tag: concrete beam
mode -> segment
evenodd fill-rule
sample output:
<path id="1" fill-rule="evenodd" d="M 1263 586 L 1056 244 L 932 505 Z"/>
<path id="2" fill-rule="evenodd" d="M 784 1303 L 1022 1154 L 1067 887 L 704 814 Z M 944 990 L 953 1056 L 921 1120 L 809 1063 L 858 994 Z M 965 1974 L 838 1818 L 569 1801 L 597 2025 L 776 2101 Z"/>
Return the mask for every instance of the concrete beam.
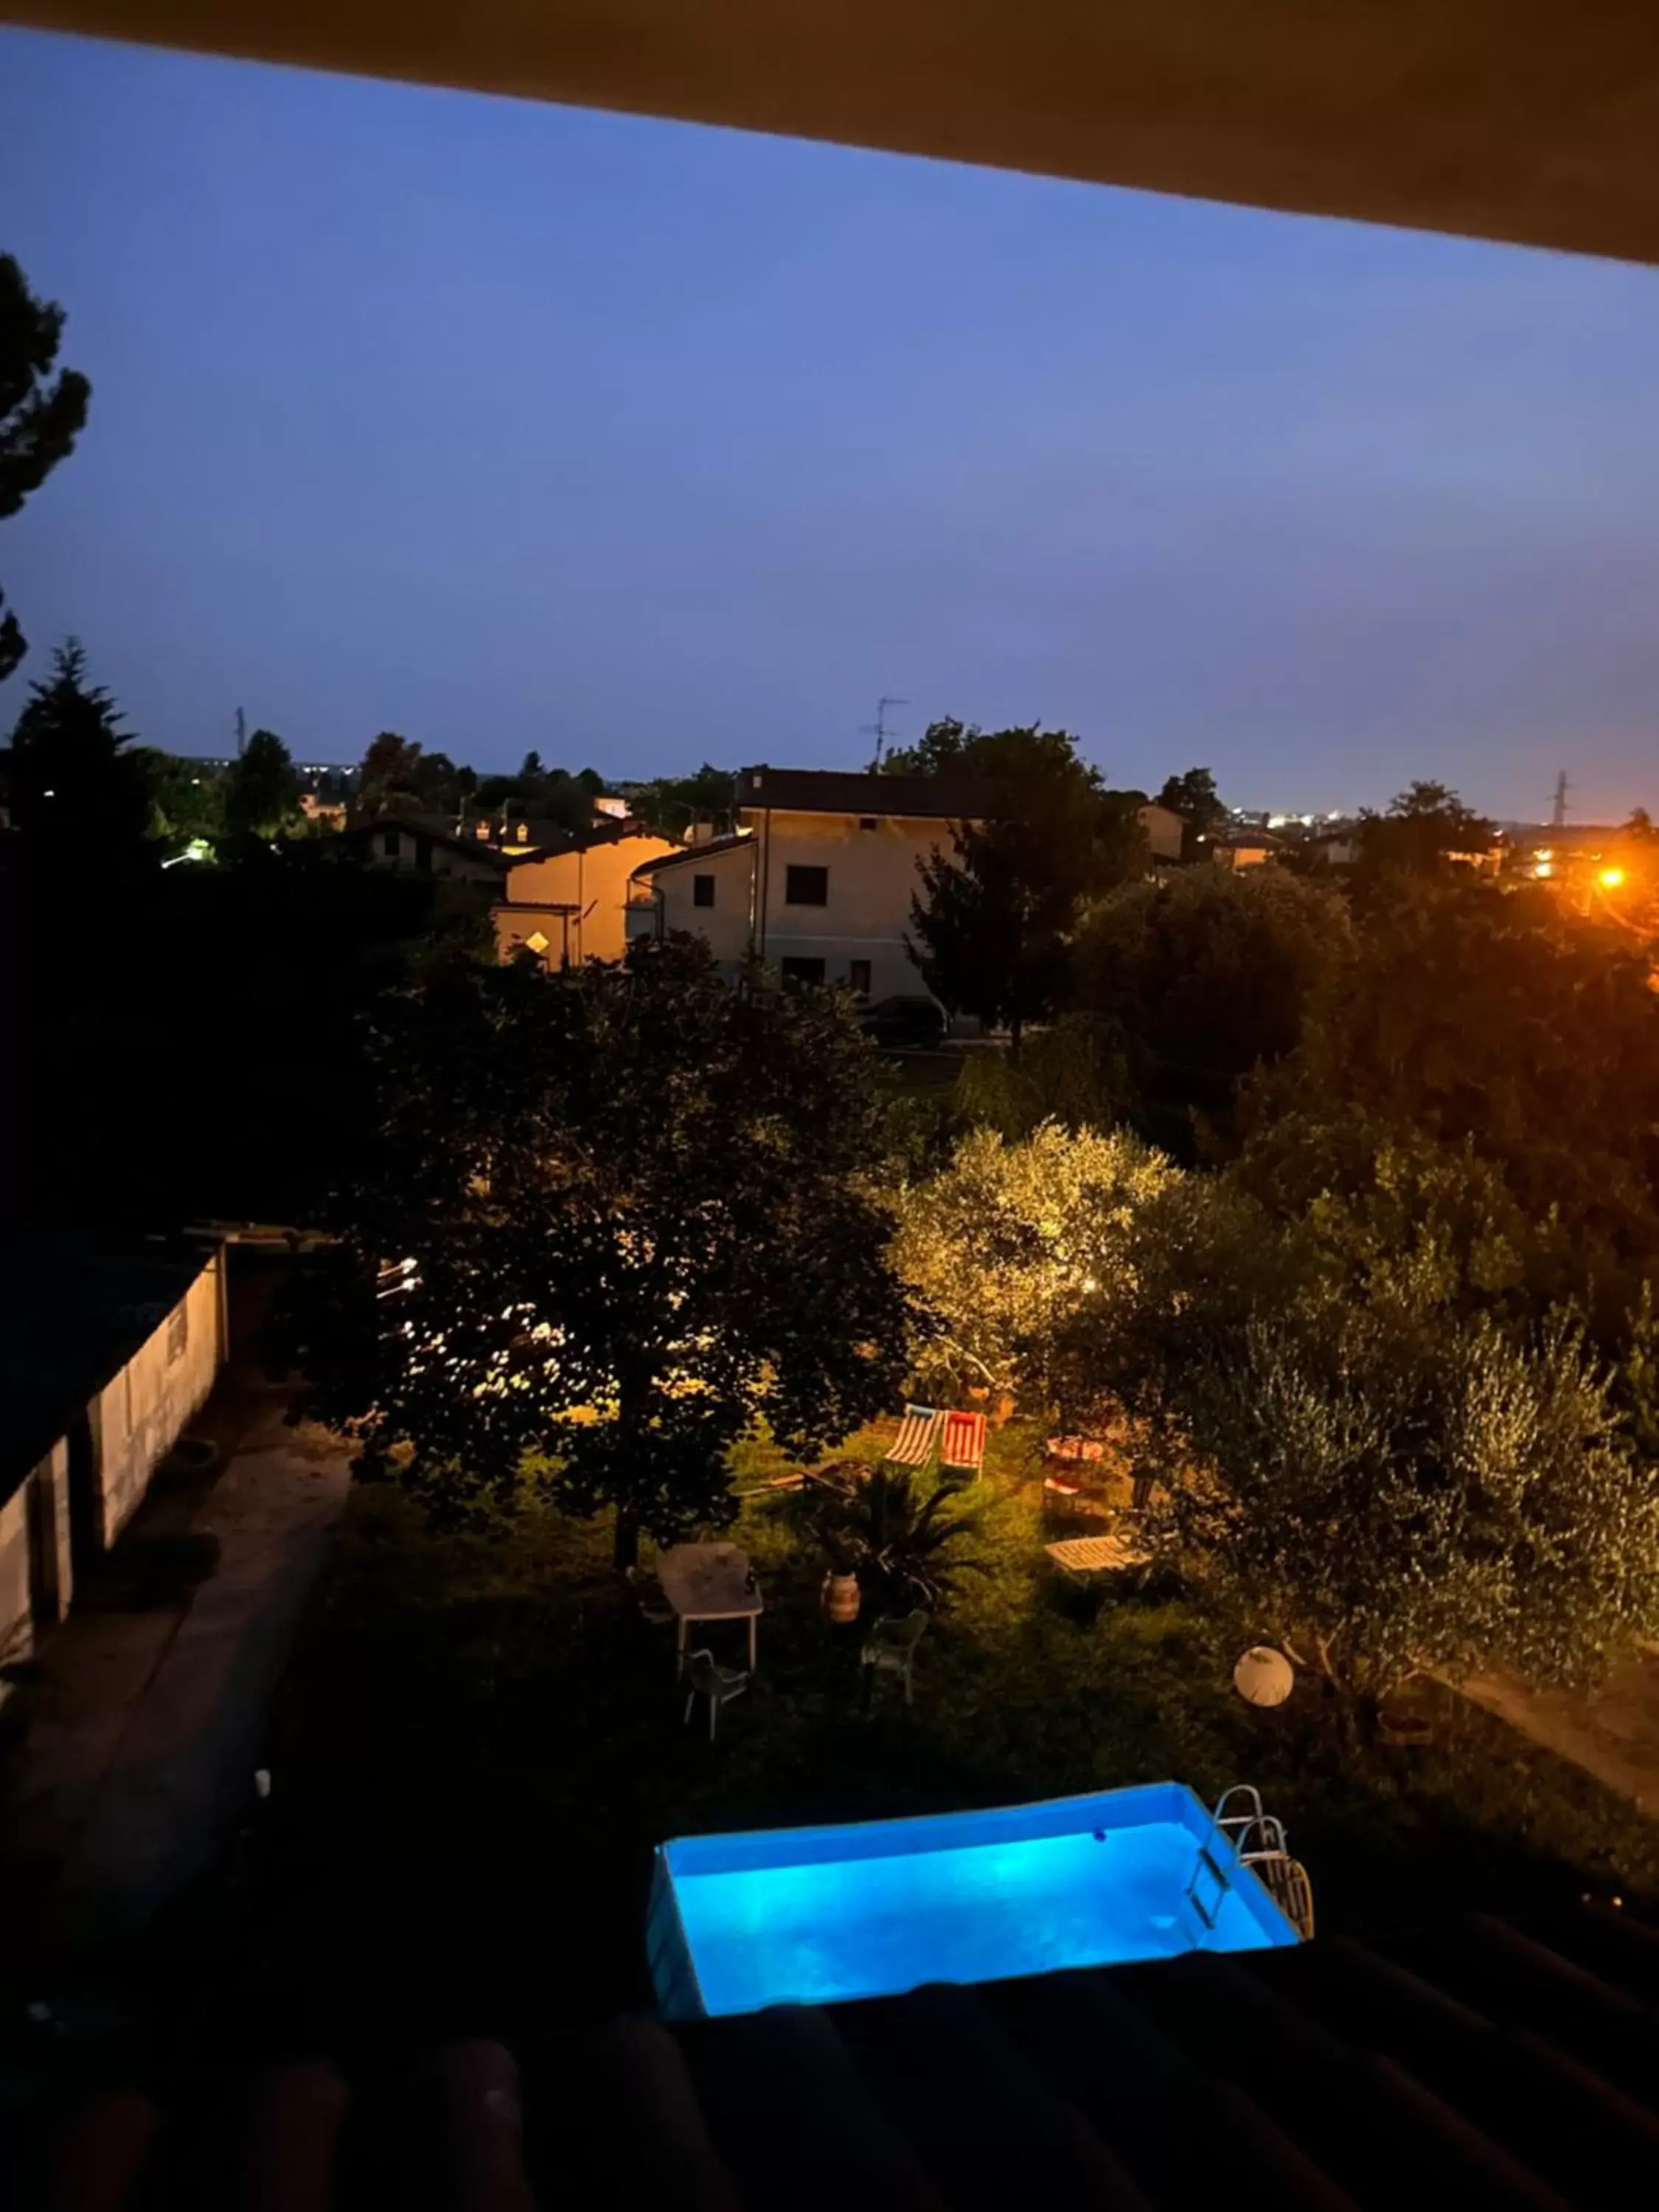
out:
<path id="1" fill-rule="evenodd" d="M 44 27 L 785 133 L 1156 190 L 1659 261 L 1659 9 L 1641 0 L 0 0 L 0 15 Z"/>

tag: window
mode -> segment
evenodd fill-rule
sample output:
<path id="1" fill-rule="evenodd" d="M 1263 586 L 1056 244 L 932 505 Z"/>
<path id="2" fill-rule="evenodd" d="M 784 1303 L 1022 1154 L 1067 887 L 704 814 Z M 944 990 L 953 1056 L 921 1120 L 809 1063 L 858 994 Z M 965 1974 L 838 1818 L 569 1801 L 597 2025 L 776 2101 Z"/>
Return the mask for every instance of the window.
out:
<path id="1" fill-rule="evenodd" d="M 874 831 L 878 828 L 878 817 L 860 817 L 859 824 L 860 831 Z"/>
<path id="2" fill-rule="evenodd" d="M 788 905 L 823 907 L 827 905 L 828 866 L 789 865 L 786 873 L 785 902 Z"/>
<path id="3" fill-rule="evenodd" d="M 184 1356 L 188 1346 L 188 1310 L 186 1303 L 181 1303 L 169 1316 L 167 1328 L 167 1362 L 170 1367 Z"/>
<path id="4" fill-rule="evenodd" d="M 695 908 L 713 908 L 715 903 L 715 878 L 708 874 L 697 874 L 693 876 L 693 904 Z"/>
<path id="5" fill-rule="evenodd" d="M 825 963 L 823 957 L 792 957 L 783 958 L 781 963 L 781 978 L 785 989 L 798 989 L 823 986 L 825 977 Z"/>
<path id="6" fill-rule="evenodd" d="M 872 963 L 867 960 L 854 960 L 849 963 L 848 974 L 848 987 L 856 994 L 867 997 L 870 992 L 872 981 Z"/>
<path id="7" fill-rule="evenodd" d="M 396 830 L 387 830 L 382 834 L 381 847 L 383 855 L 390 860 L 399 856 L 401 847 L 400 833 Z"/>

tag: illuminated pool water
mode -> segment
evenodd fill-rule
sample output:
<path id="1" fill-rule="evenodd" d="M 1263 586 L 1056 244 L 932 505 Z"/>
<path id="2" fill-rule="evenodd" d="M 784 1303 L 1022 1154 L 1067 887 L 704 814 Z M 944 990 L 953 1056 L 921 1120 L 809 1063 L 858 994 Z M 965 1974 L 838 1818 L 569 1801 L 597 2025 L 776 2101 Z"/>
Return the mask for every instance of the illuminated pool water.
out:
<path id="1" fill-rule="evenodd" d="M 1199 1948 L 1232 1951 L 1294 1943 L 1297 1936 L 1250 1870 L 1237 1866 L 1225 1841 L 1212 1835 L 1209 1811 L 1182 1784 L 1162 1784 L 1030 1805 L 908 1820 L 680 1839 L 658 1850 L 647 1939 L 659 2005 L 668 2018 L 747 2012 L 781 2002 L 824 2002 L 899 1992 L 928 1981 L 975 1982 L 1170 1955 Z M 1217 1871 L 1202 1875 L 1194 1903 L 1188 1893 L 1206 1841 Z"/>

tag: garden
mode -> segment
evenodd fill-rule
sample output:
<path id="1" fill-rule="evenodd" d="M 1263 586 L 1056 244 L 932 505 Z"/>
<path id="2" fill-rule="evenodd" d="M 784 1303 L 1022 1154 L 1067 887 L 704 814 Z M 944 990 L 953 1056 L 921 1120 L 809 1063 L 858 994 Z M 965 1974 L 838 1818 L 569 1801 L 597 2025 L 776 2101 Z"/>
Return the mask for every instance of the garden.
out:
<path id="1" fill-rule="evenodd" d="M 1231 1686 L 1236 1652 L 1192 1602 L 1159 1586 L 1080 1592 L 1047 1562 L 1039 1436 L 1015 1423 L 993 1431 L 960 1571 L 916 1653 L 914 1704 L 858 1666 L 866 1621 L 834 1626 L 821 1610 L 826 1555 L 797 1512 L 765 1486 L 790 1462 L 764 1443 L 741 1447 L 732 1473 L 745 1498 L 732 1534 L 750 1555 L 764 1597 L 756 1675 L 710 1745 L 699 1711 L 686 1725 L 670 1626 L 648 1623 L 614 1571 L 605 1528 L 537 1509 L 503 1541 L 486 1530 L 441 1534 L 394 1488 L 357 1492 L 281 1705 L 271 1751 L 273 1791 L 234 1881 L 248 1997 L 260 2012 L 346 2031 L 389 2017 L 470 2018 L 523 2031 L 647 2001 L 642 1922 L 652 1849 L 676 1835 L 955 1809 L 1175 1777 L 1210 1799 L 1236 1778 L 1256 1782 L 1314 1876 L 1322 1927 L 1378 1936 L 1467 1909 L 1534 1910 L 1592 1891 L 1659 1897 L 1659 1832 L 1629 1804 L 1459 1698 L 1437 1693 L 1428 1744 L 1346 1743 L 1316 1686 L 1304 1680 L 1284 1708 L 1253 1711 Z M 702 1631 L 722 1661 L 744 1663 L 743 1630 Z M 890 1423 L 846 1442 L 874 1457 L 891 1431 Z"/>
<path id="2" fill-rule="evenodd" d="M 731 991 L 700 945 L 674 939 L 570 977 L 452 962 L 383 1008 L 373 1040 L 375 1136 L 342 1176 L 285 1327 L 297 1407 L 356 1441 L 360 1483 L 278 1715 L 270 1798 L 218 1904 L 237 1911 L 261 2007 L 466 2010 L 516 2027 L 643 2000 L 642 1919 L 652 1850 L 677 1835 L 963 1809 L 1146 1781 L 1256 1784 L 1312 1876 L 1321 1929 L 1375 1935 L 1475 1908 L 1521 1912 L 1591 1892 L 1659 1899 L 1659 1833 L 1637 1809 L 1446 1687 L 1484 1668 L 1587 1683 L 1659 1622 L 1659 1322 L 1647 1292 L 1659 1246 L 1649 1157 L 1654 1004 L 1641 964 L 1510 899 L 1403 892 L 1352 937 L 1324 889 L 1221 887 L 1192 871 L 1174 885 L 1135 884 L 1093 915 L 1079 951 L 1126 1009 L 1141 986 L 1156 1022 L 1063 1016 L 1027 1039 L 1018 1065 L 981 1054 L 951 1097 L 894 1099 L 836 994 Z M 687 1539 L 732 1545 L 759 1587 L 758 1667 L 708 1729 L 653 1577 Z M 931 1471 L 914 1478 L 927 1557 L 894 1564 L 879 1477 L 906 1397 L 994 1414 L 981 1477 L 933 1503 Z M 1079 1587 L 1048 1549 L 1078 1511 L 1048 1447 L 1062 1434 L 1102 1445 L 1106 1524 L 1143 1563 Z M 1266 973 L 1282 971 L 1272 1048 L 1194 1073 L 1191 1048 Z M 921 1609 L 911 1685 L 860 1662 L 876 1621 Z M 1261 1644 L 1293 1662 L 1288 1701 L 1258 1711 L 1232 1686 L 1241 1653 Z M 1524 1010 L 1551 1004 L 1547 1036 L 1468 1012 L 1480 969 Z M 718 1665 L 747 1664 L 748 1626 L 731 1618 L 696 1630 Z M 1187 1157 L 1148 1140 L 1178 1097 Z"/>

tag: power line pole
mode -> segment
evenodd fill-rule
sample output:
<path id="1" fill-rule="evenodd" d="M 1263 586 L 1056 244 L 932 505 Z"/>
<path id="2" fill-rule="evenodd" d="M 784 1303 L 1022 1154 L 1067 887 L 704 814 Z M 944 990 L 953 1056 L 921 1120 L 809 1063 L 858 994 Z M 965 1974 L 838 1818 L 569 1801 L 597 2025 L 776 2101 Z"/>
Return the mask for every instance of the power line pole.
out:
<path id="1" fill-rule="evenodd" d="M 246 721 L 243 709 L 239 706 L 235 712 L 236 756 L 240 758 L 244 753 L 246 739 Z"/>
<path id="2" fill-rule="evenodd" d="M 892 707 L 909 703 L 908 700 L 884 694 L 878 702 L 876 720 L 872 725 L 860 726 L 860 734 L 873 735 L 877 742 L 873 768 L 878 773 L 881 767 L 884 750 L 889 737 L 896 733 L 889 731 L 885 720 L 886 710 Z"/>
<path id="3" fill-rule="evenodd" d="M 1565 826 L 1567 809 L 1567 794 L 1569 785 L 1566 771 L 1563 769 L 1559 772 L 1555 787 L 1551 825 L 1559 830 Z"/>

